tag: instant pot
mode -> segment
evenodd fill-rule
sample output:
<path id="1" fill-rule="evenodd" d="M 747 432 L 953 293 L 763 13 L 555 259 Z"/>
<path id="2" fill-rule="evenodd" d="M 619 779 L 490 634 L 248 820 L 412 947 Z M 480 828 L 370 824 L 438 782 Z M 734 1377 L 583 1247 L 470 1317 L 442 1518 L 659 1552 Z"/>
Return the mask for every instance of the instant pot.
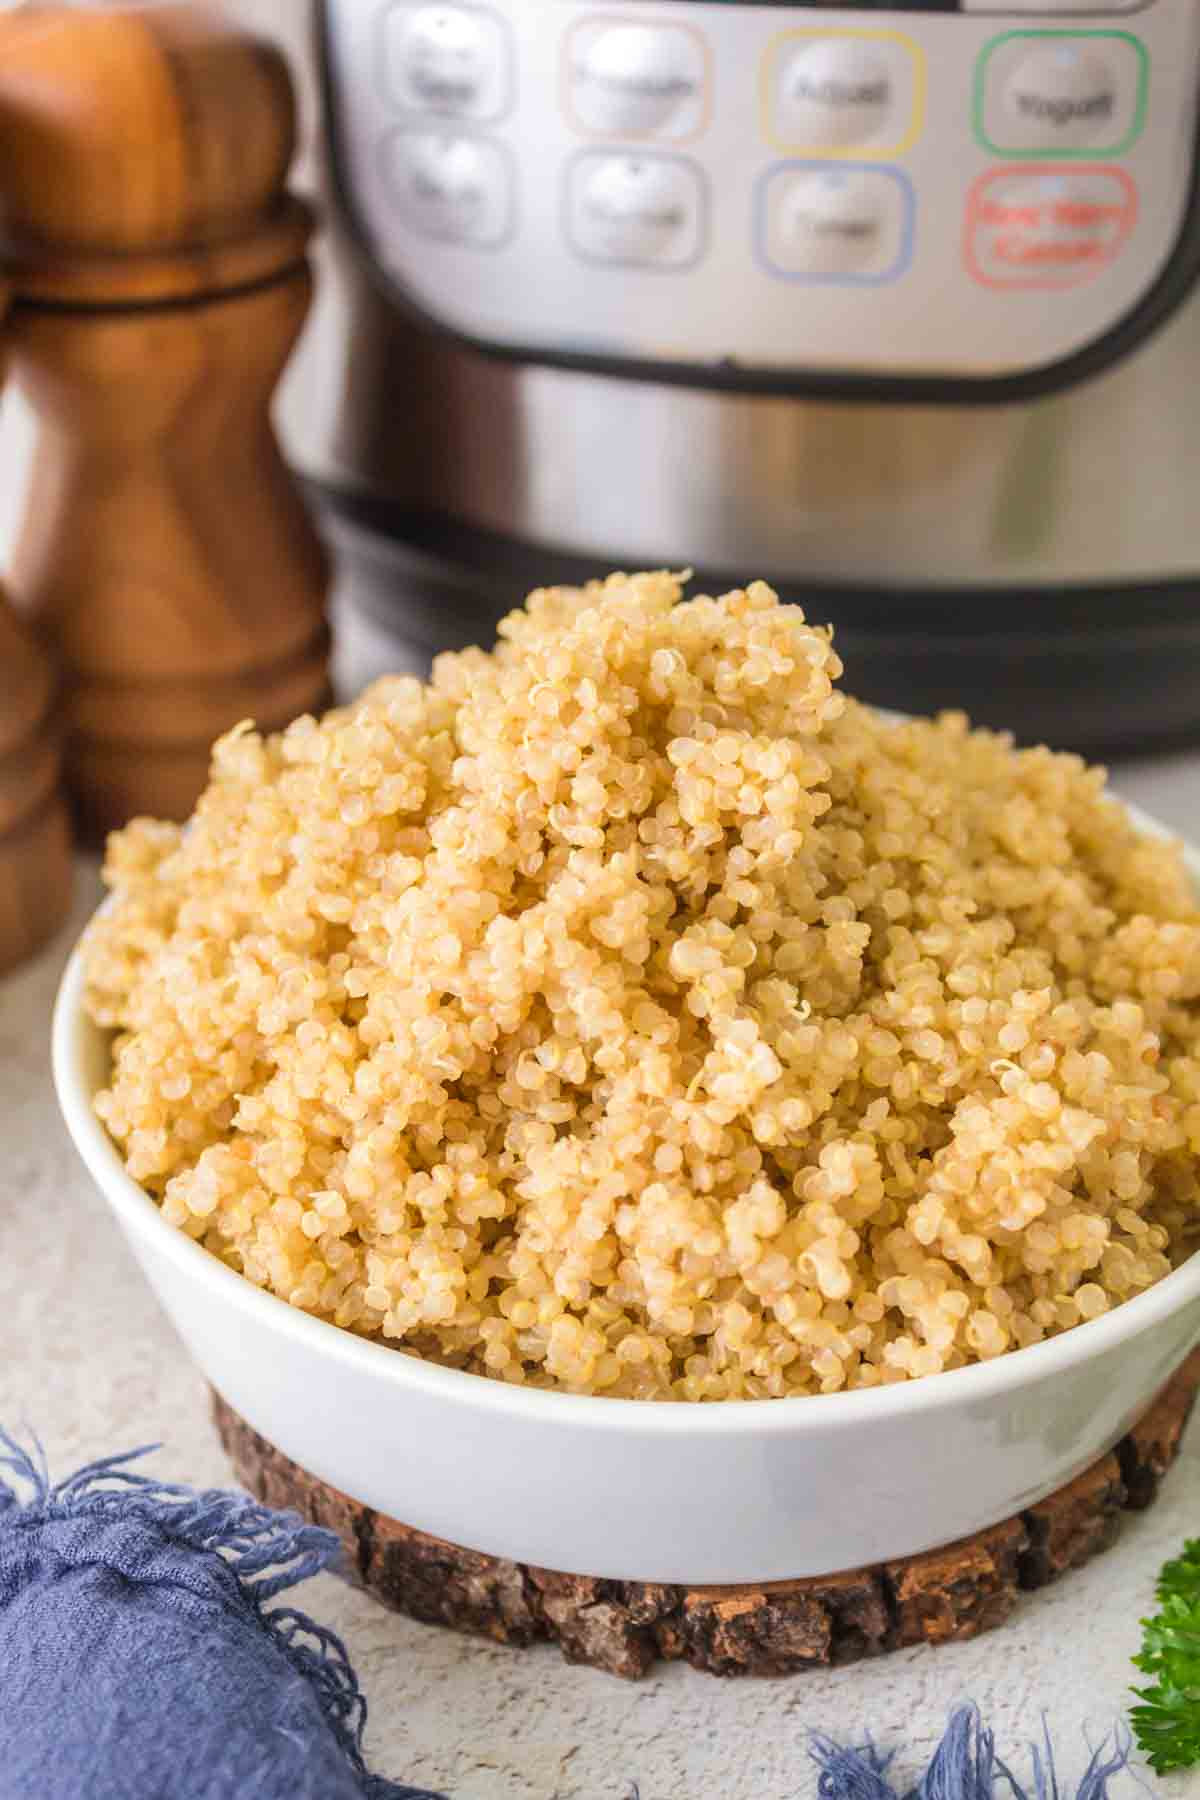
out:
<path id="1" fill-rule="evenodd" d="M 967 0 L 841 7 L 686 0 L 317 0 L 316 34 L 335 251 L 311 345 L 325 421 L 294 444 L 366 608 L 414 655 L 491 637 L 496 619 L 531 586 L 629 567 L 692 568 L 705 587 L 765 576 L 816 620 L 832 620 L 853 691 L 911 711 L 961 704 L 982 720 L 1095 751 L 1186 737 L 1200 729 L 1200 204 L 1197 187 L 1200 0 Z"/>

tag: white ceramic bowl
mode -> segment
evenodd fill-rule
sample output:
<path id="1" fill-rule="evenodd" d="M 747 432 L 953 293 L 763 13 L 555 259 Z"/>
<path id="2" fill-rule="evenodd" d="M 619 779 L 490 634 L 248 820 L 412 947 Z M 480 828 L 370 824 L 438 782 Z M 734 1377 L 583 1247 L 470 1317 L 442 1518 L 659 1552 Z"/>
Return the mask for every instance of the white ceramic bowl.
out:
<path id="1" fill-rule="evenodd" d="M 81 1010 L 82 971 L 77 953 L 66 970 L 57 1002 L 53 1050 L 55 1081 L 67 1127 L 166 1312 L 209 1381 L 254 1428 L 304 1468 L 370 1507 L 457 1544 L 566 1572 L 691 1584 L 719 1584 L 793 1578 L 867 1565 L 944 1544 L 1010 1516 L 1074 1477 L 1116 1442 L 1200 1339 L 1200 1253 L 1145 1294 L 1052 1340 L 985 1363 L 876 1391 L 696 1406 L 585 1397 L 521 1388 L 428 1363 L 317 1321 L 243 1279 L 170 1225 L 127 1173 L 90 1104 L 108 1074 L 108 1041 Z M 1153 822 L 1135 814 L 1142 829 L 1166 836 Z M 1200 884 L 1200 855 L 1189 852 L 1189 863 Z"/>

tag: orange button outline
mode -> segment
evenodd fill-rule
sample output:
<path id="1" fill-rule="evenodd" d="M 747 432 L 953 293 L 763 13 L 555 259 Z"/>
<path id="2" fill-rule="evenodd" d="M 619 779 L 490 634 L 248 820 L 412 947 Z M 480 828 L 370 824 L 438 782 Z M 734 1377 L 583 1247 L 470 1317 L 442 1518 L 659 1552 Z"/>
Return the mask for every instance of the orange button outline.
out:
<path id="1" fill-rule="evenodd" d="M 968 192 L 963 244 L 963 261 L 969 275 L 979 286 L 998 291 L 1062 291 L 1082 286 L 1115 261 L 1135 228 L 1140 212 L 1140 197 L 1136 183 L 1126 170 L 1114 165 L 1103 163 L 1064 165 L 1062 161 L 1051 162 L 1039 168 L 1025 161 L 987 169 L 972 184 Z M 1056 279 L 1048 276 L 1005 279 L 986 274 L 980 265 L 975 248 L 975 229 L 978 223 L 978 209 L 983 192 L 990 184 L 1008 177 L 1021 178 L 1027 182 L 1040 174 L 1067 182 L 1077 177 L 1091 175 L 1114 177 L 1125 194 L 1128 204 L 1127 219 L 1121 232 L 1104 257 L 1076 275 Z"/>
<path id="2" fill-rule="evenodd" d="M 567 27 L 560 44 L 557 77 L 559 109 L 575 136 L 595 143 L 652 145 L 659 144 L 668 148 L 692 146 L 708 131 L 713 119 L 716 72 L 714 51 L 703 31 L 690 21 L 654 17 L 644 20 L 627 15 L 600 12 L 578 18 Z M 690 132 L 668 137 L 658 130 L 643 132 L 599 129 L 588 125 L 579 115 L 574 103 L 570 70 L 571 47 L 583 30 L 599 27 L 631 24 L 645 24 L 684 33 L 693 40 L 700 50 L 704 71 L 699 122 Z"/>

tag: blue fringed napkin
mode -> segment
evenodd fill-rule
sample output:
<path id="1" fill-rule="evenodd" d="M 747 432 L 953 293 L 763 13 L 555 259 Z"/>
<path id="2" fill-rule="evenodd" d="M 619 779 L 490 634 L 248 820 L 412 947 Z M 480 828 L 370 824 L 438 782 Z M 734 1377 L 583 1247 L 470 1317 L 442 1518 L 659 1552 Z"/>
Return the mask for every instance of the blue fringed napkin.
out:
<path id="1" fill-rule="evenodd" d="M 1032 1789 L 1021 1783 L 997 1754 L 994 1734 L 984 1726 L 977 1708 L 965 1705 L 954 1712 L 924 1776 L 914 1786 L 896 1787 L 888 1778 L 895 1753 L 881 1754 L 870 1740 L 857 1749 L 840 1746 L 818 1732 L 812 1735 L 811 1752 L 820 1772 L 818 1782 L 819 1800 L 994 1800 L 1003 1785 L 1012 1800 L 1066 1800 L 1056 1775 L 1053 1753 L 1048 1734 L 1032 1750 Z M 1106 1742 L 1093 1753 L 1074 1800 L 1108 1800 L 1110 1780 L 1127 1768 L 1131 1746 L 1128 1732 L 1117 1732 L 1111 1750 Z"/>
<path id="2" fill-rule="evenodd" d="M 0 1800 L 445 1800 L 442 1796 L 368 1775 L 361 1754 L 367 1707 L 340 1639 L 293 1608 L 267 1606 L 277 1595 L 337 1561 L 341 1548 L 335 1535 L 234 1493 L 161 1484 L 128 1468 L 144 1449 L 94 1462 L 54 1487 L 44 1468 L 0 1430 L 0 1465 L 29 1491 L 25 1499 L 0 1475 Z M 810 1741 L 821 1800 L 992 1800 L 1003 1782 L 1016 1800 L 1030 1799 L 1001 1760 L 976 1708 L 957 1710 L 924 1776 L 914 1787 L 898 1788 L 888 1779 L 892 1760 L 869 1742 L 850 1749 L 816 1733 Z M 1094 1754 L 1075 1800 L 1107 1800 L 1110 1780 L 1129 1762 L 1128 1734 Z M 1063 1800 L 1048 1740 L 1033 1756 L 1033 1800 Z"/>
<path id="3" fill-rule="evenodd" d="M 92 1463 L 55 1487 L 26 1453 L 3 1433 L 0 1464 L 30 1490 L 26 1501 L 0 1476 L 0 1800 L 440 1800 L 436 1795 L 367 1775 L 360 1748 L 367 1709 L 341 1641 L 294 1609 L 268 1606 L 273 1597 L 331 1564 L 341 1550 L 336 1536 L 232 1492 L 201 1492 L 153 1481 L 127 1468 L 141 1450 Z"/>

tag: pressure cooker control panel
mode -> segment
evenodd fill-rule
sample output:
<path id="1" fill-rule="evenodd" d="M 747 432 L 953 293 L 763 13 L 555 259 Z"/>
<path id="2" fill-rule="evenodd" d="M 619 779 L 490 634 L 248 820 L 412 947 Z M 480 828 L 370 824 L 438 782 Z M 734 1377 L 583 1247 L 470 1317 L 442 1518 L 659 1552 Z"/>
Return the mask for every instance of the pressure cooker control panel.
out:
<path id="1" fill-rule="evenodd" d="M 1200 0 L 958 0 L 951 4 L 823 7 L 685 0 L 323 0 L 332 146 L 343 199 L 375 263 L 396 291 L 440 327 L 497 350 L 612 366 L 787 379 L 806 375 L 981 382 L 1048 371 L 1122 331 L 1183 257 L 1195 199 Z"/>

